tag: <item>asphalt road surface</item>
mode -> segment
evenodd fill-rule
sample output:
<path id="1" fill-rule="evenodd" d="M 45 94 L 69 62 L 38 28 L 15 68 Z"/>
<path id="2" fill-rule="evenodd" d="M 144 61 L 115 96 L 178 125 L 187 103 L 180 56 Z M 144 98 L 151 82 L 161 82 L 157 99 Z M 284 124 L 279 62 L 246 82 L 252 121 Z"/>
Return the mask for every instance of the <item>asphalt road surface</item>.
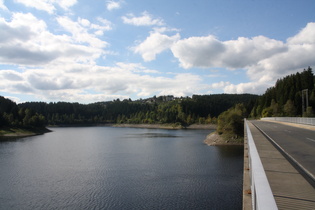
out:
<path id="1" fill-rule="evenodd" d="M 314 178 L 315 176 L 315 131 L 291 126 L 267 121 L 250 121 L 255 125 L 262 130 L 270 137 L 302 166 L 311 173 Z"/>

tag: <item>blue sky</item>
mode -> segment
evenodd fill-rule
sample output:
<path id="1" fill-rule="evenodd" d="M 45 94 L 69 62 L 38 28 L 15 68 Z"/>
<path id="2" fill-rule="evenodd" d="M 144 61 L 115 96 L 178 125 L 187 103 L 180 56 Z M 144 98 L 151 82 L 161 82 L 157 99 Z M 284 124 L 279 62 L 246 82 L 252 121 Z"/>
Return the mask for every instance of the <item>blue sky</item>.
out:
<path id="1" fill-rule="evenodd" d="M 314 70 L 315 64 L 315 1 L 311 0 L 294 1 L 268 0 L 264 1 L 250 0 L 171 0 L 162 0 L 156 1 L 142 0 L 0 0 L 0 94 L 17 102 L 32 101 L 63 101 L 87 103 L 129 98 L 136 99 L 162 95 L 189 96 L 194 94 L 245 93 L 262 94 L 269 87 L 275 84 L 276 80 L 311 66 Z"/>

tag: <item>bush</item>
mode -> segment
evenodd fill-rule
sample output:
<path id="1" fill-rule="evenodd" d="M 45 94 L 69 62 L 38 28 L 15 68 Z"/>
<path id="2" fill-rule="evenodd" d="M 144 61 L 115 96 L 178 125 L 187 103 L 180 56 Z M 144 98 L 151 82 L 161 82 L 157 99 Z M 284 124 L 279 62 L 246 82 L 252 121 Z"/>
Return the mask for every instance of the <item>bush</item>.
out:
<path id="1" fill-rule="evenodd" d="M 242 138 L 243 138 L 244 134 L 244 119 L 247 115 L 245 107 L 243 104 L 238 104 L 233 107 L 219 115 L 218 119 L 218 123 L 217 130 L 218 134 L 222 135 L 227 138 L 237 139 Z"/>

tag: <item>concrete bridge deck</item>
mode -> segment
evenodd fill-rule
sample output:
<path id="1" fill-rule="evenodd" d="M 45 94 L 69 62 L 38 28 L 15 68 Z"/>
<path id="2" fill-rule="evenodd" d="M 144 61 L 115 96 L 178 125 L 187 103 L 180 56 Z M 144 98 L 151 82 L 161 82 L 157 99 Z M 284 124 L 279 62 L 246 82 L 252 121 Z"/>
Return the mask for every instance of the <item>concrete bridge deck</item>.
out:
<path id="1" fill-rule="evenodd" d="M 249 120 L 248 124 L 261 160 L 265 172 L 273 195 L 275 199 L 278 209 L 315 209 L 315 189 L 287 159 L 275 147 Z M 251 202 L 250 187 L 248 181 L 249 177 L 248 168 L 248 146 L 245 137 L 244 154 L 244 187 L 243 196 L 244 200 L 243 205 L 243 209 L 252 209 Z M 313 157 L 315 158 L 315 153 Z"/>

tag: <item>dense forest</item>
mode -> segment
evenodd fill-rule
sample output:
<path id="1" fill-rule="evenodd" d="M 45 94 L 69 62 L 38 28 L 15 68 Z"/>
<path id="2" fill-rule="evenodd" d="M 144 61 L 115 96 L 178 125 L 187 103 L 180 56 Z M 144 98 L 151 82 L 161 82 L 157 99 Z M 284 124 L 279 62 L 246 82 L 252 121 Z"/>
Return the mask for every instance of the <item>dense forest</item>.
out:
<path id="1" fill-rule="evenodd" d="M 314 117 L 315 99 L 314 76 L 311 68 L 309 67 L 302 72 L 290 75 L 278 80 L 274 87 L 268 88 L 264 94 L 258 98 L 251 112 L 251 117 L 255 118 L 266 117 L 278 117 L 282 116 L 287 117 L 293 117 L 297 116 L 304 117 Z"/>
<path id="2" fill-rule="evenodd" d="M 27 127 L 42 127 L 46 125 L 87 125 L 113 123 L 131 123 L 135 124 L 142 123 L 175 124 L 185 126 L 196 123 L 202 124 L 209 123 L 215 123 L 219 114 L 238 103 L 244 103 L 248 108 L 252 108 L 258 96 L 249 94 L 217 94 L 213 95 L 194 95 L 193 97 L 175 98 L 172 96 L 163 96 L 155 97 L 133 101 L 131 99 L 122 101 L 118 99 L 113 101 L 88 104 L 84 104 L 63 102 L 52 103 L 38 102 L 28 102 L 16 105 L 16 103 L 3 97 L 0 97 L 0 126 Z"/>
<path id="3" fill-rule="evenodd" d="M 202 124 L 215 122 L 219 114 L 238 103 L 244 103 L 248 108 L 252 108 L 258 96 L 249 94 L 216 94 L 214 95 L 195 95 L 191 97 L 174 98 L 173 96 L 163 96 L 155 97 L 133 101 L 131 99 L 127 100 L 116 100 L 108 102 L 100 102 L 86 105 L 77 103 L 57 102 L 58 103 L 30 102 L 24 103 L 17 105 L 22 109 L 29 109 L 33 110 L 41 116 L 44 116 L 49 125 L 68 125 L 118 123 L 128 123 L 137 124 L 141 123 L 176 124 L 184 126 L 196 123 Z"/>
<path id="4" fill-rule="evenodd" d="M 17 127 L 30 128 L 39 127 L 43 127 L 46 125 L 46 121 L 44 116 L 40 114 L 39 114 L 33 110 L 28 108 L 22 108 L 20 107 L 14 102 L 1 96 L 0 97 L 0 127 L 2 126 Z"/>

